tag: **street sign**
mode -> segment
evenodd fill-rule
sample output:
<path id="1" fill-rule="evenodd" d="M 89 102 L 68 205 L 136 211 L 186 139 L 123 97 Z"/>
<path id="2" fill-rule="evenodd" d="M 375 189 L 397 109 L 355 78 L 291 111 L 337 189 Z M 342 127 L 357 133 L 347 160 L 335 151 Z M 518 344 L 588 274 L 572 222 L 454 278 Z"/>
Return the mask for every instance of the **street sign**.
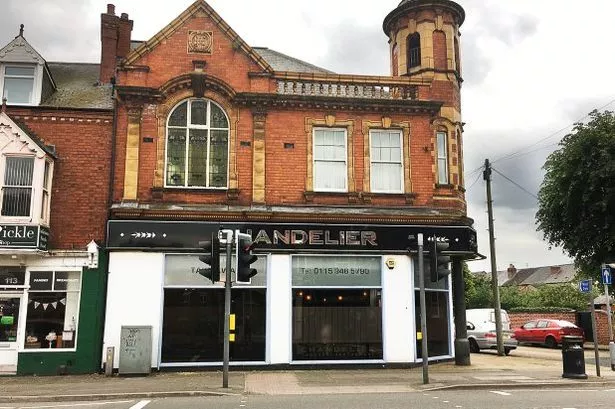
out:
<path id="1" fill-rule="evenodd" d="M 591 291 L 591 280 L 583 280 L 579 282 L 579 288 L 580 292 L 585 293 L 590 293 Z"/>
<path id="2" fill-rule="evenodd" d="M 610 267 L 606 266 L 602 266 L 601 270 L 602 284 L 605 285 L 610 285 L 612 284 L 612 280 Z"/>

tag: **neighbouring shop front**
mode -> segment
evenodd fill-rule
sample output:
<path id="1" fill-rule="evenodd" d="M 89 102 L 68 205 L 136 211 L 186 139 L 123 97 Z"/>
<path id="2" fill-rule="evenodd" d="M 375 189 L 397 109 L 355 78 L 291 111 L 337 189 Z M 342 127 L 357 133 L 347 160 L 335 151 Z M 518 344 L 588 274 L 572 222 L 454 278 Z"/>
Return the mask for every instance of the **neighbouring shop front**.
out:
<path id="1" fill-rule="evenodd" d="M 93 258 L 85 251 L 55 252 L 46 250 L 46 239 L 42 243 L 40 234 L 46 237 L 48 231 L 44 230 L 32 237 L 32 243 L 4 240 L 0 246 L 0 374 L 43 374 L 96 372 L 98 368 L 102 322 L 102 311 L 105 280 L 104 267 L 99 269 L 92 264 Z M 96 263 L 104 262 L 104 256 L 96 254 Z M 32 230 L 44 229 L 33 225 Z"/>
<path id="2" fill-rule="evenodd" d="M 223 358 L 224 283 L 212 283 L 197 272 L 205 265 L 198 259 L 198 243 L 222 228 L 251 233 L 257 247 L 254 251 L 259 257 L 255 265 L 258 273 L 249 284 L 233 284 L 231 295 L 231 312 L 235 318 L 234 340 L 230 350 L 230 365 L 288 365 L 362 363 L 395 363 L 410 364 L 420 361 L 418 290 L 418 269 L 414 252 L 408 250 L 408 235 L 418 232 L 437 236 L 450 242 L 451 254 L 460 258 L 472 256 L 476 251 L 475 232 L 469 227 L 274 224 L 250 225 L 234 223 L 135 221 L 109 221 L 109 274 L 103 351 L 114 350 L 114 368 L 121 367 L 122 327 L 143 326 L 151 328 L 151 368 L 221 366 Z M 429 271 L 426 270 L 429 358 L 449 358 L 453 356 L 452 299 L 450 277 L 437 283 L 429 283 Z M 226 278 L 226 260 L 223 251 L 221 280 Z"/>

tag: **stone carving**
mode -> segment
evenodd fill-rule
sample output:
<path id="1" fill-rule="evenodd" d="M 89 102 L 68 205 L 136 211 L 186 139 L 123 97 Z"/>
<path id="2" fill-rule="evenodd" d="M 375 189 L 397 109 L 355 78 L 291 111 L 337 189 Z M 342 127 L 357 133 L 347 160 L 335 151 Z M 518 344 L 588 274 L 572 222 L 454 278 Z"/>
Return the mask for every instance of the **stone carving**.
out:
<path id="1" fill-rule="evenodd" d="M 188 53 L 210 54 L 212 53 L 213 33 L 208 31 L 192 31 L 192 30 L 188 32 Z"/>

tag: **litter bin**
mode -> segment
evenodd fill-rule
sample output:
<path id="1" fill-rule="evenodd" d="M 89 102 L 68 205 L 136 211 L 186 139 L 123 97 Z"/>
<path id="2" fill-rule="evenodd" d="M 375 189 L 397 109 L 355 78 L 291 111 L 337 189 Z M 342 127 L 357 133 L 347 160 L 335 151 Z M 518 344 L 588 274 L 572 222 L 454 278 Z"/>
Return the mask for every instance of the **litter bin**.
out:
<path id="1" fill-rule="evenodd" d="M 589 378 L 585 372 L 585 367 L 583 343 L 583 338 L 578 336 L 564 336 L 562 339 L 562 349 L 563 369 L 563 373 L 562 377 L 566 378 L 583 379 Z"/>

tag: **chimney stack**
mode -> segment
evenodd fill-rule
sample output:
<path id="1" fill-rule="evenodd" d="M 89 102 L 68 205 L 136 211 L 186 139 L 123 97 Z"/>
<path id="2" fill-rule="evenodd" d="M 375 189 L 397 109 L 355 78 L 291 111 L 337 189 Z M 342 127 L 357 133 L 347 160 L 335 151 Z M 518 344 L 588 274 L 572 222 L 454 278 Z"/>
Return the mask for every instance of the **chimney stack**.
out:
<path id="1" fill-rule="evenodd" d="M 130 50 L 131 36 L 133 21 L 128 19 L 128 14 L 123 12 L 119 18 L 115 13 L 115 6 L 112 4 L 108 4 L 106 13 L 101 14 L 101 56 L 99 82 L 103 84 L 110 83 L 111 78 L 115 76 L 115 72 L 118 59 L 124 58 Z"/>
<path id="2" fill-rule="evenodd" d="M 507 269 L 507 273 L 508 279 L 510 279 L 516 274 L 517 270 L 513 264 L 509 264 L 509 266 Z"/>
<path id="3" fill-rule="evenodd" d="M 118 21 L 118 33 L 117 54 L 116 54 L 118 58 L 124 58 L 128 54 L 130 50 L 131 38 L 131 33 L 133 26 L 133 21 L 128 19 L 128 13 L 122 13 L 120 18 Z"/>

